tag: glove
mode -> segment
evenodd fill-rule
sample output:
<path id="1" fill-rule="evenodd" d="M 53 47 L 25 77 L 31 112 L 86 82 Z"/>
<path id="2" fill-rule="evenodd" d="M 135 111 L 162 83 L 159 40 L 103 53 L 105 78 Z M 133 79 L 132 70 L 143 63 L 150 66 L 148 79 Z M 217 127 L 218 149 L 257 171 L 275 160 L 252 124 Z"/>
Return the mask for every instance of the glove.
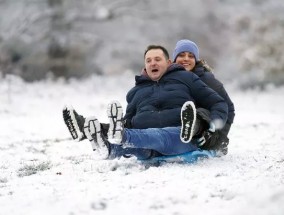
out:
<path id="1" fill-rule="evenodd" d="M 196 140 L 196 143 L 198 147 L 201 147 L 202 146 L 211 138 L 212 134 L 211 132 L 207 131 L 206 130 L 203 134 L 203 136 L 202 136 Z"/>
<path id="2" fill-rule="evenodd" d="M 209 129 L 203 133 L 202 137 L 198 138 L 197 141 L 197 146 L 200 147 L 204 145 L 211 137 L 216 130 L 216 127 L 214 123 L 212 122 L 210 122 L 209 125 Z"/>
<path id="3" fill-rule="evenodd" d="M 216 131 L 216 127 L 214 123 L 212 122 L 209 123 L 209 127 L 208 131 L 212 133 L 214 133 Z"/>

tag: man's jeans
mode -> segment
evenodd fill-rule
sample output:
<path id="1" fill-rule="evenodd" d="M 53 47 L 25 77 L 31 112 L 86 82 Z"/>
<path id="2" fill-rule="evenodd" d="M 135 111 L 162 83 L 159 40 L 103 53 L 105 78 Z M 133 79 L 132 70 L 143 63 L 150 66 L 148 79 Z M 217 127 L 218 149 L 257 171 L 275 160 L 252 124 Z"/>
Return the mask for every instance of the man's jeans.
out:
<path id="1" fill-rule="evenodd" d="M 167 127 L 165 128 L 160 128 L 138 129 L 125 129 L 124 137 L 122 142 L 124 147 L 135 148 L 147 149 L 151 149 L 156 151 L 164 155 L 173 155 L 180 154 L 196 150 L 197 148 L 196 146 L 190 143 L 186 144 L 180 140 L 180 127 Z"/>
<path id="2" fill-rule="evenodd" d="M 153 152 L 157 152 L 163 155 L 175 155 L 190 152 L 196 150 L 197 148 L 196 146 L 190 143 L 183 143 L 180 139 L 180 127 L 168 127 L 164 128 L 160 128 L 138 129 L 125 129 L 122 142 L 122 145 L 116 145 L 110 143 L 110 152 L 109 159 L 117 158 L 123 156 L 136 156 L 137 158 L 142 160 L 151 158 Z"/>

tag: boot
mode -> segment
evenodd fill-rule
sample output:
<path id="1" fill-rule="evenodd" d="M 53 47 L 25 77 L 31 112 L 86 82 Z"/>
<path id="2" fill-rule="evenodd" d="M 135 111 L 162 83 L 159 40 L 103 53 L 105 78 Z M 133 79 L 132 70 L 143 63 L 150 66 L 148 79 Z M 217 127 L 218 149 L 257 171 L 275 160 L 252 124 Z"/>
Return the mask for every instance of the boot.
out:
<path id="1" fill-rule="evenodd" d="M 109 143 L 107 139 L 107 137 L 105 137 L 101 129 L 101 125 L 99 121 L 98 121 L 96 117 L 89 117 L 87 118 L 86 118 L 84 126 L 84 132 L 86 136 L 91 143 L 93 150 L 94 151 L 98 151 L 98 152 L 103 159 L 109 158 L 108 157 L 110 153 L 110 148 Z"/>
<path id="2" fill-rule="evenodd" d="M 109 104 L 107 109 L 107 113 L 109 120 L 110 124 L 109 125 L 108 135 L 108 140 L 113 143 L 116 144 L 121 144 L 122 137 L 122 133 L 124 128 L 123 121 L 123 110 L 121 105 L 118 101 L 114 101 Z"/>
<path id="3" fill-rule="evenodd" d="M 66 125 L 71 135 L 74 140 L 79 141 L 86 139 L 86 137 L 84 133 L 84 129 L 85 118 L 81 115 L 79 115 L 71 106 L 69 107 L 65 107 L 63 110 L 63 118 Z"/>

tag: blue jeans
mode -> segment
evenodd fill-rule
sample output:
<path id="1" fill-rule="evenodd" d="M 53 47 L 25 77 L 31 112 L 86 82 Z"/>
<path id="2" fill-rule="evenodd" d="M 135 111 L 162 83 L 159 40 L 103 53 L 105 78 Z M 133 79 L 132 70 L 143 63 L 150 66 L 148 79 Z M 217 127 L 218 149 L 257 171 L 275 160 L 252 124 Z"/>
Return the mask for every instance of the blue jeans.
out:
<path id="1" fill-rule="evenodd" d="M 196 146 L 190 143 L 184 144 L 180 139 L 180 127 L 167 127 L 165 128 L 159 128 L 137 129 L 125 129 L 122 142 L 123 146 L 116 146 L 110 143 L 111 153 L 112 156 L 121 156 L 125 154 L 133 155 L 139 158 L 140 157 L 143 159 L 148 159 L 145 157 L 150 156 L 151 151 L 153 150 L 160 153 L 164 155 L 175 155 L 193 151 L 198 149 Z"/>

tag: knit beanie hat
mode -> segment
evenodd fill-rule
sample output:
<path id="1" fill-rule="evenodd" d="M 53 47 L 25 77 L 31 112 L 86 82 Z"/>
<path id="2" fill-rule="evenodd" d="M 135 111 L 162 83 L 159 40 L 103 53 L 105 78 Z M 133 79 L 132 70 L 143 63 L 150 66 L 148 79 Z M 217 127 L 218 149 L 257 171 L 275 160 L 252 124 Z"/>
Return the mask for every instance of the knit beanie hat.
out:
<path id="1" fill-rule="evenodd" d="M 173 62 L 175 62 L 178 55 L 183 52 L 192 52 L 190 53 L 194 54 L 196 62 L 198 59 L 199 61 L 199 50 L 197 45 L 193 42 L 189 40 L 184 39 L 179 41 L 178 41 L 175 48 L 173 55 Z"/>

